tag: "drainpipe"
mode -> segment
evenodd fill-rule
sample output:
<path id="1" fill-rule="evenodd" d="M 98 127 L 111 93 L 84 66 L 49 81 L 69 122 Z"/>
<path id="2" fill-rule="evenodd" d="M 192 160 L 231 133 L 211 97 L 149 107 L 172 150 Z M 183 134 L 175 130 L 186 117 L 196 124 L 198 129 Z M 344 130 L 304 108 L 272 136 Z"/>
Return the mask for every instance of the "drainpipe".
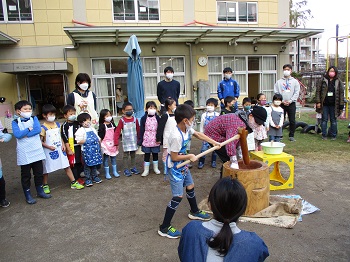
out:
<path id="1" fill-rule="evenodd" d="M 79 48 L 79 44 L 75 43 L 75 44 L 74 46 L 70 46 L 64 47 L 63 52 L 64 60 L 66 63 L 67 59 L 67 51 L 70 50 L 77 50 Z"/>
<path id="2" fill-rule="evenodd" d="M 195 104 L 196 107 L 197 105 L 197 101 L 196 92 L 194 90 L 193 73 L 193 68 L 192 51 L 192 47 L 191 43 L 187 43 L 186 41 L 186 45 L 189 46 L 190 62 L 190 72 L 191 86 L 191 90 L 193 90 L 193 92 L 191 94 L 191 100 L 193 100 Z"/>

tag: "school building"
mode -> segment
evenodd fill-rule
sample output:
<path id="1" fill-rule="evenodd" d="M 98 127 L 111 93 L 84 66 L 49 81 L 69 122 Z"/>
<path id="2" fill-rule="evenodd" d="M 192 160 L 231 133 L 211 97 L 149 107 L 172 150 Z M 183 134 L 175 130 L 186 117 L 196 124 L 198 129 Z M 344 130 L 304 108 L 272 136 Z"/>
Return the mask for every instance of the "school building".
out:
<path id="1" fill-rule="evenodd" d="M 141 56 L 143 67 L 145 96 L 146 100 L 157 100 L 156 91 L 157 83 L 164 78 L 163 69 L 167 66 L 172 66 L 175 71 L 174 78 L 181 83 L 181 92 L 180 103 L 190 98 L 198 105 L 198 83 L 204 83 L 211 96 L 216 97 L 218 81 L 221 81 L 223 68 L 232 66 L 235 78 L 241 87 L 241 98 L 255 96 L 260 92 L 266 93 L 268 99 L 272 98 L 274 82 L 282 75 L 282 65 L 289 62 L 289 43 L 324 32 L 320 29 L 309 29 L 289 28 L 289 0 L 258 0 L 252 1 L 228 0 L 56 0 L 0 0 L 0 97 L 5 97 L 6 101 L 0 105 L 0 118 L 9 110 L 13 113 L 13 104 L 20 100 L 27 99 L 35 102 L 35 113 L 40 114 L 41 106 L 46 103 L 52 103 L 60 108 L 65 104 L 66 96 L 75 89 L 74 79 L 79 72 L 87 72 L 93 80 L 92 87 L 98 98 L 98 112 L 104 106 L 109 105 L 112 112 L 116 115 L 116 86 L 121 85 L 124 95 L 127 96 L 127 54 L 123 51 L 129 38 L 134 33 L 137 37 L 142 51 Z"/>

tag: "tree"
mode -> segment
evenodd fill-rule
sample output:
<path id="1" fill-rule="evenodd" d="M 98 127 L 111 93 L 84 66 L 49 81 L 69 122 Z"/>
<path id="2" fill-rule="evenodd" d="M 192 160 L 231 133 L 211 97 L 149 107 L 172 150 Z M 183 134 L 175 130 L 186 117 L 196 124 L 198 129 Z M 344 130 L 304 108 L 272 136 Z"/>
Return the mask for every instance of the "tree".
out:
<path id="1" fill-rule="evenodd" d="M 289 0 L 290 16 L 290 26 L 294 28 L 300 27 L 301 25 L 305 28 L 307 21 L 313 18 L 312 13 L 311 15 L 311 10 L 307 8 L 307 0 Z"/>

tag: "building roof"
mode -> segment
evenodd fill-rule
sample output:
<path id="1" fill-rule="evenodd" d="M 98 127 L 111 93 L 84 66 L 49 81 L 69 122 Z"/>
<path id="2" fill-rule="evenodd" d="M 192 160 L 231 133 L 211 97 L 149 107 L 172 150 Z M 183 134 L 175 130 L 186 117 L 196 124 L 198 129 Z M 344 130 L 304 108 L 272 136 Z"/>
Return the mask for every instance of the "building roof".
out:
<path id="1" fill-rule="evenodd" d="M 229 45 L 241 43 L 280 43 L 287 44 L 294 41 L 318 34 L 323 32 L 323 29 L 280 28 L 248 27 L 204 26 L 177 26 L 172 27 L 154 26 L 134 26 L 128 27 L 106 26 L 77 26 L 75 27 L 64 27 L 64 30 L 74 44 L 105 43 L 124 43 L 128 42 L 130 36 L 134 33 L 137 37 L 139 42 L 164 43 L 188 42 L 197 44 L 200 43 L 227 42 Z"/>
<path id="2" fill-rule="evenodd" d="M 0 44 L 4 45 L 7 44 L 17 44 L 19 41 L 19 39 L 16 39 L 0 31 Z"/>

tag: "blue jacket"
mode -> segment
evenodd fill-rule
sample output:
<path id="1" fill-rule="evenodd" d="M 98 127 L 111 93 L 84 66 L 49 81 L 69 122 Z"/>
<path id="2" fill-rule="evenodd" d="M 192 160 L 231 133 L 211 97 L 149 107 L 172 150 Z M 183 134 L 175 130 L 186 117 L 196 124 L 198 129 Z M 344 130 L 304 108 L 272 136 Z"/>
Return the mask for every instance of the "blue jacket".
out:
<path id="1" fill-rule="evenodd" d="M 207 241 L 213 237 L 213 232 L 203 226 L 201 221 L 191 221 L 183 229 L 178 249 L 178 254 L 181 262 L 205 262 L 207 257 L 209 247 Z M 255 233 L 241 230 L 241 232 L 233 235 L 233 241 L 229 250 L 229 251 L 222 261 L 237 262 L 253 262 L 264 261 L 269 255 L 268 249 L 263 240 Z"/>
<path id="2" fill-rule="evenodd" d="M 222 80 L 218 85 L 217 91 L 218 95 L 218 97 L 220 101 L 228 96 L 232 96 L 238 98 L 240 95 L 240 89 L 239 85 L 237 81 L 231 78 L 229 80 L 225 79 Z M 224 106 L 221 102 L 221 106 L 224 107 Z"/>

